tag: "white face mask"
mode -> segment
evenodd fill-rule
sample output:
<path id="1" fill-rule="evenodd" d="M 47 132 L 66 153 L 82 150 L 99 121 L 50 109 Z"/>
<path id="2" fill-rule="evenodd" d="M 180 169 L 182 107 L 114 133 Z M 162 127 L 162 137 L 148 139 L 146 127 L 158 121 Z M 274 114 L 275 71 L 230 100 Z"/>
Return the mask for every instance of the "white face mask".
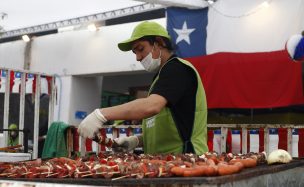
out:
<path id="1" fill-rule="evenodd" d="M 151 72 L 156 72 L 159 68 L 161 61 L 161 50 L 160 53 L 159 58 L 155 59 L 153 59 L 152 54 L 154 47 L 153 45 L 152 51 L 141 61 L 141 63 L 146 71 Z"/>

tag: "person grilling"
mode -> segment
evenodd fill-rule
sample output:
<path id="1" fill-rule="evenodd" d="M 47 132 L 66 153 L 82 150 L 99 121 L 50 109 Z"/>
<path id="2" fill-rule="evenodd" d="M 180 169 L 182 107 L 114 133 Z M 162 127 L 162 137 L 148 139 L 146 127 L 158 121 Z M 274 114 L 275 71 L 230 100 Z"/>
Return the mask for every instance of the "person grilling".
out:
<path id="1" fill-rule="evenodd" d="M 79 134 L 83 137 L 92 139 L 103 125 L 109 120 L 126 120 L 143 119 L 142 127 L 143 133 L 139 136 L 122 137 L 114 139 L 116 146 L 116 150 L 127 152 L 134 150 L 138 146 L 143 147 L 144 153 L 149 154 L 163 153 L 168 154 L 189 153 L 202 154 L 208 151 L 207 142 L 207 106 L 205 92 L 202 82 L 198 73 L 191 63 L 183 59 L 177 57 L 173 52 L 173 48 L 171 43 L 171 39 L 166 29 L 156 22 L 150 21 L 144 21 L 137 25 L 134 29 L 130 38 L 118 44 L 118 48 L 122 51 L 131 51 L 136 55 L 136 60 L 140 62 L 146 71 L 155 73 L 153 81 L 150 87 L 148 97 L 137 99 L 121 105 L 106 108 L 96 109 L 81 122 L 78 129 Z"/>

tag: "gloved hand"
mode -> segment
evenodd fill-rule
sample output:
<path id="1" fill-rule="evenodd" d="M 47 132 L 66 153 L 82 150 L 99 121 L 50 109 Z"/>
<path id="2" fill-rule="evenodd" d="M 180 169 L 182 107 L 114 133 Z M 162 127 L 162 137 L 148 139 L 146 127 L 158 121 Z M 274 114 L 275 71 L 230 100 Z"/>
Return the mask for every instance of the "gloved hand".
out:
<path id="1" fill-rule="evenodd" d="M 95 134 L 98 133 L 99 130 L 107 120 L 103 115 L 100 110 L 101 109 L 96 109 L 83 120 L 80 124 L 78 128 L 78 134 L 84 138 L 90 138 L 90 139 L 94 138 Z"/>
<path id="2" fill-rule="evenodd" d="M 139 140 L 137 136 L 130 136 L 128 137 L 123 137 L 114 139 L 115 145 L 113 145 L 112 150 L 115 152 L 128 152 L 132 151 L 138 146 L 139 142 Z"/>

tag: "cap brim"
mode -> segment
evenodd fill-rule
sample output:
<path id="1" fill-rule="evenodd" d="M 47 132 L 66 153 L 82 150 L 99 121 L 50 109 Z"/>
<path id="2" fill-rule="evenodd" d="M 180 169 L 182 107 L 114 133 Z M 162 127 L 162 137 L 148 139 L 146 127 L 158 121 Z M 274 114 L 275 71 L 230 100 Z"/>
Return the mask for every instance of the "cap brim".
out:
<path id="1" fill-rule="evenodd" d="M 131 38 L 122 42 L 118 43 L 118 48 L 122 51 L 130 51 L 132 48 L 132 42 L 133 42 L 138 39 L 140 38 Z"/>

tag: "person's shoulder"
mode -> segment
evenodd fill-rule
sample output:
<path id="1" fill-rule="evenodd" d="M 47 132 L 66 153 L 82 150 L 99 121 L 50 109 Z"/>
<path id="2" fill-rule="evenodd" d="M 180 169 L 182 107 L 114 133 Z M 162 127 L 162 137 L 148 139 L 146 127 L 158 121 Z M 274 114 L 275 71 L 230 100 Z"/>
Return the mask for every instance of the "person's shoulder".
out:
<path id="1" fill-rule="evenodd" d="M 173 58 L 166 63 L 163 68 L 165 72 L 166 71 L 170 71 L 170 72 L 172 71 L 176 73 L 185 72 L 193 72 L 192 68 L 191 68 L 187 65 L 182 62 L 180 58 L 174 57 L 176 58 Z"/>

